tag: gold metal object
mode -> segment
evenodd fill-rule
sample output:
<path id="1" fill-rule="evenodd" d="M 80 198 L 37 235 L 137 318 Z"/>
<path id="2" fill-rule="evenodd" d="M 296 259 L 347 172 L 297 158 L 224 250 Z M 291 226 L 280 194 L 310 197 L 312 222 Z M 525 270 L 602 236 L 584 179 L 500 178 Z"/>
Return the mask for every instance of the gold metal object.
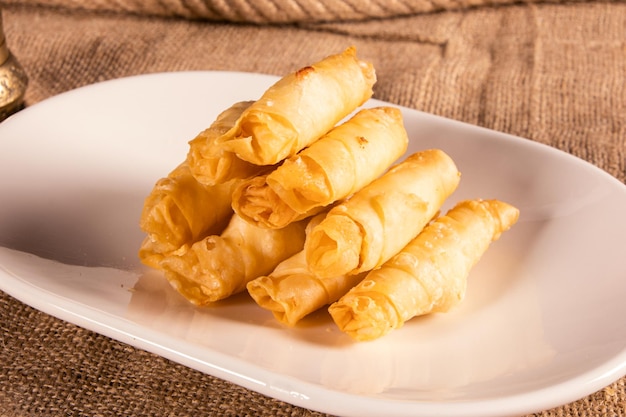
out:
<path id="1" fill-rule="evenodd" d="M 24 70 L 9 50 L 5 38 L 2 21 L 2 10 L 0 10 L 0 121 L 5 119 L 22 108 L 24 103 L 24 96 L 28 82 L 27 76 Z"/>

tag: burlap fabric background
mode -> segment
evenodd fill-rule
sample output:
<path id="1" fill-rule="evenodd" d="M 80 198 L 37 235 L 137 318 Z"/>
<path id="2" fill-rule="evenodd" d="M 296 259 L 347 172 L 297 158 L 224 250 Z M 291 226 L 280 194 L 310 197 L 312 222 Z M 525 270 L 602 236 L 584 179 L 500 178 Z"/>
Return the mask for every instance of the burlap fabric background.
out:
<path id="1" fill-rule="evenodd" d="M 3 0 L 5 33 L 10 47 L 30 76 L 27 106 L 59 93 L 94 82 L 143 73 L 186 70 L 231 70 L 260 72 L 281 75 L 354 43 L 361 56 L 373 62 L 377 71 L 376 98 L 543 142 L 588 160 L 624 182 L 626 178 L 626 2 L 533 2 L 521 4 L 506 0 L 375 1 L 285 0 L 264 1 L 176 0 L 21 0 Z M 1 329 L 0 416 L 312 416 L 321 414 L 276 401 L 50 317 L 2 293 L 0 300 Z M 626 416 L 626 377 L 598 392 L 571 404 L 537 414 L 543 416 Z"/>

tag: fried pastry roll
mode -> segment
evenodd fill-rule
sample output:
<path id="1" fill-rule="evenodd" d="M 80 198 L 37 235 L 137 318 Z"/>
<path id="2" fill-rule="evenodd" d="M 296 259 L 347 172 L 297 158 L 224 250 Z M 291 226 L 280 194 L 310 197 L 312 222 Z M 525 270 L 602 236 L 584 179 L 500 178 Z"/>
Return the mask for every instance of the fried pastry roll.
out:
<path id="1" fill-rule="evenodd" d="M 146 265 L 157 268 L 162 256 L 177 250 L 183 245 L 192 243 L 211 234 L 219 234 L 226 226 L 233 213 L 231 206 L 232 191 L 236 184 L 235 180 L 214 186 L 204 186 L 197 181 L 191 173 L 187 163 L 182 163 L 165 177 L 157 181 L 144 203 L 139 222 L 140 227 L 147 235 L 139 250 L 139 258 Z"/>
<path id="2" fill-rule="evenodd" d="M 270 311 L 278 321 L 289 326 L 294 326 L 305 316 L 337 300 L 360 281 L 366 274 L 344 275 L 322 280 L 310 271 L 306 263 L 305 254 L 303 250 L 280 263 L 269 275 L 258 277 L 247 284 L 248 293 L 260 307 Z M 307 226 L 307 232 L 325 217 L 325 213 L 314 217 Z"/>
<path id="3" fill-rule="evenodd" d="M 440 217 L 430 224 L 402 250 L 378 269 L 372 271 L 357 285 L 338 301 L 329 307 L 329 312 L 339 328 L 356 340 L 361 341 L 376 339 L 401 326 L 412 317 L 435 312 L 444 312 L 456 305 L 464 298 L 467 278 L 472 267 L 476 264 L 492 242 L 518 221 L 519 209 L 498 200 L 472 200 L 460 202 L 444 216 Z"/>
<path id="4" fill-rule="evenodd" d="M 348 196 L 365 186 L 385 172 L 394 161 L 405 153 L 408 143 L 408 138 L 400 110 L 390 107 L 380 107 L 361 110 L 345 122 L 332 129 L 307 148 L 287 159 L 281 165 L 264 177 L 256 177 L 244 182 L 233 192 L 233 209 L 243 218 L 260 226 L 278 228 L 314 213 L 320 209 Z"/>
<path id="5" fill-rule="evenodd" d="M 250 223 L 262 227 L 274 229 L 283 227 L 293 222 L 308 218 L 324 210 L 324 207 L 319 207 L 308 211 L 304 213 L 298 213 L 292 209 L 281 200 L 279 196 L 268 187 L 266 182 L 268 174 L 263 174 L 241 182 L 234 190 L 232 196 L 232 205 L 234 212 Z"/>
<path id="6" fill-rule="evenodd" d="M 264 94 L 243 113 L 233 129 L 226 134 L 221 144 L 224 150 L 235 153 L 242 159 L 258 165 L 273 165 L 294 154 L 315 141 L 372 96 L 373 92 L 372 88 L 377 79 L 372 65 L 357 58 L 355 47 L 350 47 L 342 53 L 330 56 L 314 64 L 307 66 L 285 76 L 269 88 Z"/>
<path id="7" fill-rule="evenodd" d="M 189 150 L 187 156 L 187 162 L 194 177 L 201 183 L 207 185 L 212 185 L 225 182 L 231 179 L 251 177 L 260 171 L 260 167 L 243 160 L 233 153 L 225 151 L 220 145 L 220 140 L 224 138 L 224 134 L 232 128 L 241 115 L 253 102 L 249 101 L 242 101 L 235 104 L 220 114 L 209 128 L 205 129 L 189 142 Z"/>
<path id="8" fill-rule="evenodd" d="M 160 264 L 165 273 L 165 277 L 175 289 L 195 305 L 204 305 L 217 301 L 244 290 L 250 280 L 269 273 L 282 261 L 302 250 L 304 241 L 306 222 L 295 222 L 284 228 L 275 230 L 257 227 L 248 223 L 235 214 L 226 228 L 219 236 L 215 235 L 209 236 L 163 258 Z"/>
<path id="9" fill-rule="evenodd" d="M 460 175 L 454 162 L 444 151 L 434 149 L 414 153 L 402 162 L 394 166 L 382 176 L 360 190 L 347 200 L 331 209 L 324 220 L 311 231 L 305 242 L 306 259 L 311 271 L 321 277 L 330 277 L 362 272 L 378 267 L 401 249 L 420 232 L 425 225 L 437 214 L 445 200 L 458 187 Z"/>
<path id="10" fill-rule="evenodd" d="M 307 266 L 304 251 L 302 251 L 280 263 L 270 275 L 258 277 L 247 284 L 247 288 L 250 295 L 259 306 L 270 311 L 278 321 L 289 326 L 295 326 L 302 318 L 326 305 L 330 304 L 336 301 L 364 278 L 365 273 L 321 279 L 311 272 Z"/>

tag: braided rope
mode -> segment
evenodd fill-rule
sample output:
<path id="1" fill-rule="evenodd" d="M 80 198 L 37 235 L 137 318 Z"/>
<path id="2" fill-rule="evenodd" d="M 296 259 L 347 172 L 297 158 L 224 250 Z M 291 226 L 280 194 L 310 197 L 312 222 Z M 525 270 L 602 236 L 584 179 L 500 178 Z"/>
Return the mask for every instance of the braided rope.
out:
<path id="1" fill-rule="evenodd" d="M 375 18 L 386 18 L 442 10 L 453 10 L 484 5 L 513 3 L 517 0 L 1 0 L 2 4 L 26 4 L 105 12 L 115 12 L 219 21 L 262 23 L 281 23 L 361 20 Z"/>

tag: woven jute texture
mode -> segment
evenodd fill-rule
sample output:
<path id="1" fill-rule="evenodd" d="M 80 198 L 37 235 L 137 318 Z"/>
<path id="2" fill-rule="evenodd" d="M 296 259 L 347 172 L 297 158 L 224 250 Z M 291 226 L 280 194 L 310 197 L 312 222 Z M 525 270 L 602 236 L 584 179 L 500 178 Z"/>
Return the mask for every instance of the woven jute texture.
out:
<path id="1" fill-rule="evenodd" d="M 65 91 L 104 80 L 154 72 L 190 70 L 236 70 L 281 75 L 355 44 L 361 57 L 372 62 L 378 71 L 375 98 L 516 135 L 561 149 L 589 161 L 623 182 L 626 178 L 626 2 L 580 2 L 438 1 L 379 0 L 334 2 L 326 0 L 263 1 L 121 0 L 1 0 L 6 40 L 31 79 L 25 102 L 29 106 Z M 0 416 L 317 416 L 321 414 L 277 401 L 49 316 L 3 294 L 0 298 Z M 587 397 L 536 416 L 626 416 L 626 377 Z M 607 321 L 625 318 L 606 316 Z"/>

